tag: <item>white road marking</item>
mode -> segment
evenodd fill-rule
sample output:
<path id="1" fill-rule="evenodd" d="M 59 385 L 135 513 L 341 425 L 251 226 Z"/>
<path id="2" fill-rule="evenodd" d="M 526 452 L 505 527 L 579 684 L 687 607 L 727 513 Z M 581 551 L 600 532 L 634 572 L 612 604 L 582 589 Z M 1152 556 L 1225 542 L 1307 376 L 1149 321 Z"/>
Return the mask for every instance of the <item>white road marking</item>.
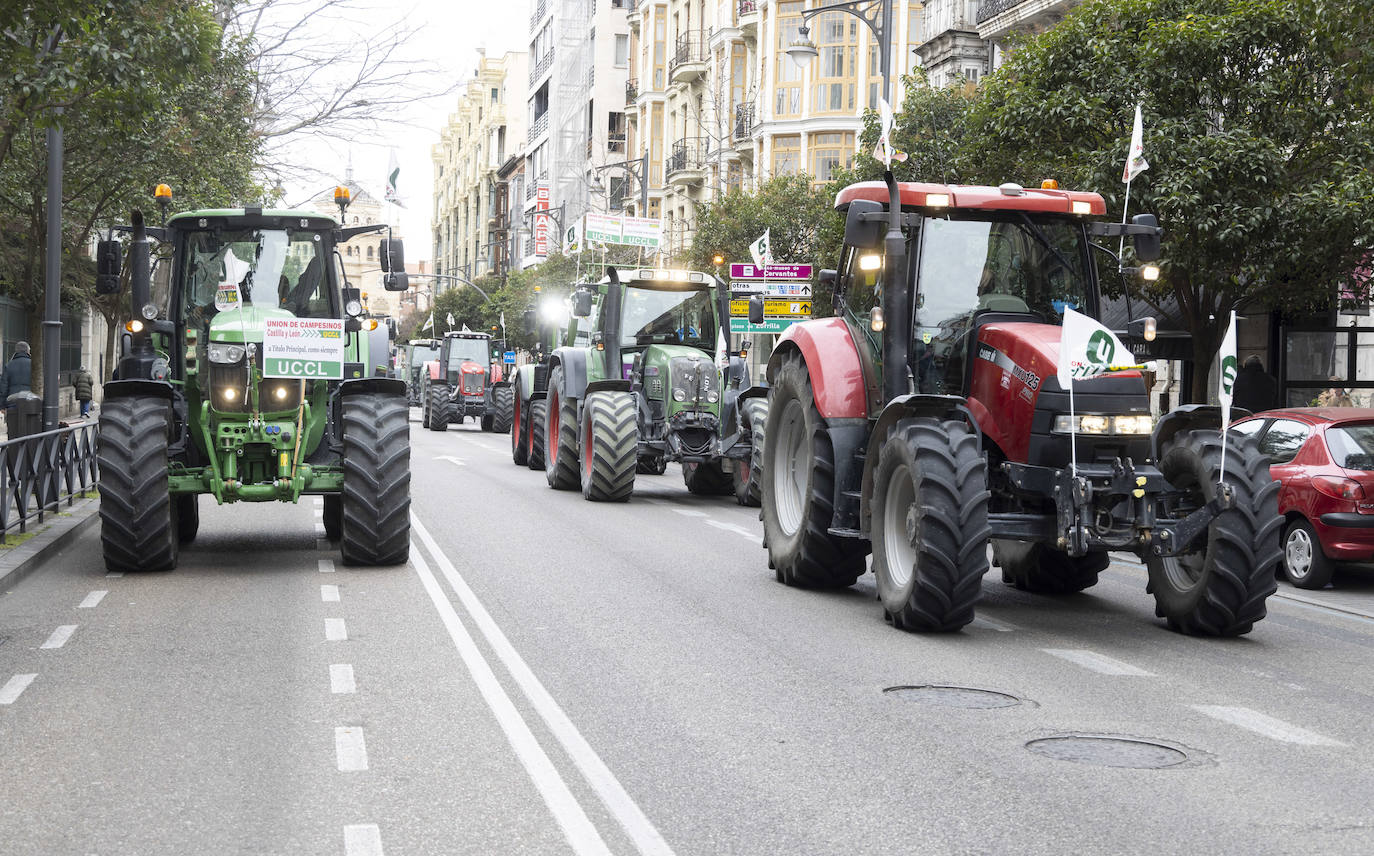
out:
<path id="1" fill-rule="evenodd" d="M 330 671 L 331 694 L 351 694 L 356 692 L 356 683 L 352 664 L 331 664 Z"/>
<path id="2" fill-rule="evenodd" d="M 685 516 L 703 518 L 707 517 L 706 513 L 698 510 L 679 508 L 670 509 L 675 513 Z"/>
<path id="3" fill-rule="evenodd" d="M 15 702 L 37 676 L 36 672 L 29 674 L 18 674 L 12 677 L 0 690 L 0 704 L 9 705 Z"/>
<path id="4" fill-rule="evenodd" d="M 329 559 L 320 559 L 318 562 L 318 570 L 322 573 L 330 573 L 335 572 L 335 566 L 333 560 Z"/>
<path id="5" fill-rule="evenodd" d="M 1322 612 L 1335 617 L 1350 618 L 1366 623 L 1374 623 L 1374 615 L 1344 606 L 1339 606 L 1300 596 L 1287 591 L 1280 591 L 1275 593 L 1274 597 L 1284 600 L 1296 605 Z"/>
<path id="6" fill-rule="evenodd" d="M 338 769 L 345 772 L 363 771 L 368 769 L 368 759 L 362 727 L 335 727 L 336 756 Z"/>
<path id="7" fill-rule="evenodd" d="M 705 522 L 712 527 L 731 532 L 741 535 L 752 540 L 757 539 L 761 537 L 761 533 L 754 532 L 744 527 L 737 524 L 726 523 L 708 518 Z"/>
<path id="8" fill-rule="evenodd" d="M 465 461 L 453 456 L 437 456 L 435 460 L 444 460 L 459 466 L 466 466 Z"/>
<path id="9" fill-rule="evenodd" d="M 107 590 L 97 590 L 89 593 L 83 601 L 78 606 L 78 608 L 93 608 L 97 606 L 108 592 Z"/>
<path id="10" fill-rule="evenodd" d="M 1195 710 L 1217 719 L 1279 741 L 1302 745 L 1321 746 L 1342 746 L 1341 742 L 1290 724 L 1248 708 L 1210 705 L 1191 705 Z"/>
<path id="11" fill-rule="evenodd" d="M 384 856 L 379 828 L 377 824 L 359 824 L 344 826 L 344 834 L 345 856 Z"/>
<path id="12" fill-rule="evenodd" d="M 1063 659 L 1098 673 L 1108 675 L 1154 677 L 1152 673 L 1113 658 L 1087 650 L 1079 649 L 1042 649 L 1044 652 Z"/>
<path id="13" fill-rule="evenodd" d="M 122 578 L 123 574 L 122 572 L 109 572 L 104 576 L 107 578 Z"/>
<path id="14" fill-rule="evenodd" d="M 459 618 L 418 549 L 412 544 L 410 560 L 476 685 L 518 757 L 576 854 L 611 854 L 609 849 L 535 737 Z M 418 528 L 419 522 L 412 514 L 412 519 Z M 436 558 L 443 558 L 436 550 Z"/>
<path id="15" fill-rule="evenodd" d="M 64 625 L 56 628 L 45 642 L 40 647 L 40 649 L 54 649 L 61 648 L 72 636 L 78 625 Z"/>
<path id="16" fill-rule="evenodd" d="M 972 624 L 983 626 L 995 631 L 1002 632 L 1010 632 L 1019 629 L 1015 626 L 1007 623 L 992 619 L 980 614 L 975 617 Z"/>
<path id="17" fill-rule="evenodd" d="M 347 633 L 344 619 L 338 618 L 330 618 L 325 620 L 325 635 L 327 641 L 347 641 Z"/>
<path id="18" fill-rule="evenodd" d="M 503 665 L 589 784 L 641 853 L 647 856 L 673 856 L 673 851 L 647 816 L 642 811 L 523 660 L 418 518 L 413 512 L 410 518 L 417 533 L 438 564 L 446 579 Z"/>
<path id="19" fill-rule="evenodd" d="M 322 602 L 340 602 L 339 587 L 336 585 L 320 585 L 320 591 Z"/>

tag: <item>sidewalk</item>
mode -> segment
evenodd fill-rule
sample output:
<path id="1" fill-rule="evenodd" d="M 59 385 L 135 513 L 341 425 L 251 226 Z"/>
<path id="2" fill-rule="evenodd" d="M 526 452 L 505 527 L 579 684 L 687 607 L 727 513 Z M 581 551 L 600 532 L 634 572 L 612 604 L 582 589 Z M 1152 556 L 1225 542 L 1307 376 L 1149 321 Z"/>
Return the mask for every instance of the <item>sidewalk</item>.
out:
<path id="1" fill-rule="evenodd" d="M 84 499 L 77 498 L 69 509 L 63 502 L 57 512 L 46 514 L 43 523 L 32 522 L 26 535 L 22 536 L 15 530 L 9 533 L 9 544 L 0 545 L 0 581 L 7 585 L 14 584 L 75 541 L 80 534 L 98 522 L 99 498 L 92 497 Z"/>

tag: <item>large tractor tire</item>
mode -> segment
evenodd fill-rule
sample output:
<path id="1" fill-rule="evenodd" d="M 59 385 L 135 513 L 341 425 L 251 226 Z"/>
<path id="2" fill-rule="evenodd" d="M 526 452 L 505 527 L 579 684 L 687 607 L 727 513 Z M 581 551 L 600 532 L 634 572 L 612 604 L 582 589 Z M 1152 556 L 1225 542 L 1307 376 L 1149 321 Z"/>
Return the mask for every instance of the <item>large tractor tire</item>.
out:
<path id="1" fill-rule="evenodd" d="M 494 416 L 491 414 L 482 414 L 479 422 L 480 432 L 489 433 L 493 431 L 493 422 Z"/>
<path id="2" fill-rule="evenodd" d="M 529 403 L 522 400 L 518 395 L 513 392 L 514 397 L 513 406 L 513 418 L 511 426 L 512 460 L 516 466 L 526 466 L 528 462 L 529 446 L 529 439 L 527 434 L 529 422 Z"/>
<path id="3" fill-rule="evenodd" d="M 1266 598 L 1276 590 L 1275 567 L 1280 557 L 1280 533 L 1283 523 L 1276 506 L 1279 483 L 1271 480 L 1267 458 L 1259 452 L 1255 437 L 1231 434 L 1226 448 L 1226 483 L 1234 490 L 1235 506 L 1221 513 L 1211 522 L 1203 547 L 1175 558 L 1147 555 L 1146 562 L 1157 615 L 1165 619 L 1171 629 L 1191 635 L 1232 636 L 1244 634 L 1266 615 Z M 1187 497 L 1169 513 L 1179 519 L 1214 498 L 1223 452 L 1218 430 L 1192 430 L 1178 433 L 1161 456 L 1159 469 L 1169 483 Z"/>
<path id="4" fill-rule="evenodd" d="M 533 470 L 542 470 L 545 465 L 545 452 L 547 409 L 548 403 L 547 398 L 541 398 L 530 402 L 529 407 L 527 457 L 527 466 Z"/>
<path id="5" fill-rule="evenodd" d="M 636 470 L 636 474 L 653 475 L 661 475 L 666 471 L 667 465 L 666 458 L 659 456 L 643 456 L 638 459 Z"/>
<path id="6" fill-rule="evenodd" d="M 1064 594 L 1082 591 L 1096 585 L 1099 573 L 1111 563 L 1108 553 L 1091 553 L 1081 557 L 1070 557 L 1061 551 L 1036 543 L 999 540 L 993 542 L 994 563 L 1001 567 L 1004 582 L 1024 591 L 1049 594 Z"/>
<path id="7" fill-rule="evenodd" d="M 507 385 L 495 386 L 492 391 L 493 416 L 491 430 L 497 433 L 505 433 L 511 430 L 514 417 L 514 392 L 511 386 Z"/>
<path id="8" fill-rule="evenodd" d="M 171 407 L 165 399 L 148 397 L 107 398 L 100 409 L 97 454 L 100 496 L 101 537 L 106 569 L 113 572 L 165 571 L 176 568 L 179 551 L 175 503 L 169 491 L 167 451 Z"/>
<path id="9" fill-rule="evenodd" d="M 432 384 L 429 391 L 428 405 L 427 409 L 428 417 L 427 427 L 431 430 L 441 432 L 446 431 L 452 418 L 451 410 L 452 406 L 447 387 Z"/>
<path id="10" fill-rule="evenodd" d="M 976 437 L 965 423 L 918 417 L 899 420 L 883 444 L 875 471 L 872 501 L 873 566 L 880 601 L 894 628 L 919 631 L 956 631 L 973 620 L 975 605 L 981 594 L 981 580 L 987 569 L 989 493 L 985 458 L 981 454 Z"/>
<path id="11" fill-rule="evenodd" d="M 733 459 L 732 464 L 732 483 L 737 504 L 748 507 L 756 507 L 760 505 L 760 481 L 762 474 L 763 445 L 767 410 L 766 400 L 752 397 L 744 402 L 741 409 L 741 420 L 749 429 L 751 448 L 749 457 L 745 459 Z"/>
<path id="12" fill-rule="evenodd" d="M 336 541 L 341 539 L 343 514 L 342 509 L 342 498 L 340 494 L 326 494 L 323 498 L 323 522 L 327 540 Z"/>
<path id="13" fill-rule="evenodd" d="M 395 565 L 407 562 L 410 536 L 410 444 L 405 402 L 400 396 L 361 393 L 345 396 L 343 402 L 343 468 L 341 552 L 344 563 L 350 565 Z"/>
<path id="14" fill-rule="evenodd" d="M 176 525 L 179 544 L 189 544 L 193 542 L 198 534 L 199 521 L 198 494 L 182 494 L 175 498 Z"/>
<path id="15" fill-rule="evenodd" d="M 865 571 L 866 541 L 829 535 L 833 510 L 834 469 L 833 450 L 815 405 L 808 372 L 800 356 L 793 353 L 780 366 L 770 396 L 764 447 L 765 478 L 762 483 L 761 512 L 769 561 L 778 581 L 790 586 L 821 588 L 841 588 L 851 586 Z"/>
<path id="16" fill-rule="evenodd" d="M 563 370 L 560 365 L 551 371 L 547 401 L 547 423 L 544 466 L 547 482 L 551 488 L 559 490 L 573 490 L 579 487 L 580 479 L 578 449 L 579 427 L 577 417 L 577 401 L 562 396 Z"/>
<path id="17" fill-rule="evenodd" d="M 721 469 L 720 461 L 709 461 L 704 463 L 685 462 L 681 465 L 684 483 L 689 492 L 695 495 L 718 496 L 734 493 L 730 474 Z"/>
<path id="18" fill-rule="evenodd" d="M 427 385 L 422 387 L 418 395 L 419 399 L 419 405 L 421 409 L 422 423 L 423 428 L 428 429 L 430 425 L 429 390 Z"/>
<path id="19" fill-rule="evenodd" d="M 634 393 L 613 391 L 601 391 L 588 394 L 584 402 L 581 447 L 581 485 L 584 498 L 593 501 L 623 502 L 629 499 L 633 491 L 637 464 L 638 432 Z"/>

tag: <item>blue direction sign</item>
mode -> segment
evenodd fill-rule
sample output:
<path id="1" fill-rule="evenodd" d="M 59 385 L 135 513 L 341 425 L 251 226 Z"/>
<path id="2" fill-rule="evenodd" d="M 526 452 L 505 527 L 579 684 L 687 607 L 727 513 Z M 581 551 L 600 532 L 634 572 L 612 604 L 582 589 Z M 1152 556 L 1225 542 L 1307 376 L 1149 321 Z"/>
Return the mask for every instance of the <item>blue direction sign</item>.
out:
<path id="1" fill-rule="evenodd" d="M 503 364 L 512 365 L 515 363 L 515 351 L 505 351 L 503 355 Z"/>

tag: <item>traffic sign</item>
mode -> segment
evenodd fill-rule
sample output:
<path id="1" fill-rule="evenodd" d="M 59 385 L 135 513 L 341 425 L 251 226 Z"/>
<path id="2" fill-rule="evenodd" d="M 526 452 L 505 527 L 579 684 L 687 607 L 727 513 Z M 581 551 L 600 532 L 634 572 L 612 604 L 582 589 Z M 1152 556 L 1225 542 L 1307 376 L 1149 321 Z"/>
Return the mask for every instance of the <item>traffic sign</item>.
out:
<path id="1" fill-rule="evenodd" d="M 730 332 L 735 333 L 747 333 L 751 334 L 768 333 L 774 334 L 784 332 L 788 327 L 797 322 L 805 319 L 800 318 L 782 319 L 767 319 L 761 324 L 750 324 L 747 318 L 731 318 L 730 323 Z"/>
<path id="2" fill-rule="evenodd" d="M 763 299 L 765 317 L 811 317 L 811 300 L 793 300 L 785 298 L 770 298 Z M 738 317 L 747 317 L 749 312 L 749 300 L 736 298 L 731 301 L 731 315 Z"/>
<path id="3" fill-rule="evenodd" d="M 515 363 L 515 351 L 505 351 L 503 354 L 503 364 L 512 365 Z"/>
<path id="4" fill-rule="evenodd" d="M 778 264 L 762 266 L 744 263 L 732 263 L 730 267 L 730 279 L 758 279 L 805 280 L 809 281 L 812 276 L 813 266 L 809 264 Z"/>

